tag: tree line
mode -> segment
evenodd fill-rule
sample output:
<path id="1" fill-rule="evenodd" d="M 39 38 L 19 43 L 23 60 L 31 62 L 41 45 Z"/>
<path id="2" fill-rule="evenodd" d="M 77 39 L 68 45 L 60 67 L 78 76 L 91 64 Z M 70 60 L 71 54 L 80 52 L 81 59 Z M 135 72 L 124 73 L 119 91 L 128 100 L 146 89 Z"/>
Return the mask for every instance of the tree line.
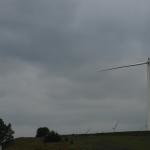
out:
<path id="1" fill-rule="evenodd" d="M 8 124 L 4 123 L 3 119 L 0 119 L 0 146 L 3 147 L 7 147 L 8 145 L 13 143 L 14 141 L 14 136 L 13 136 L 15 132 L 14 131 L 12 128 L 11 123 Z M 48 130 L 50 129 L 47 127 L 42 127 L 38 128 L 36 132 L 36 136 L 34 137 L 42 139 L 44 143 L 45 142 L 50 142 L 48 143 L 56 142 L 60 142 L 61 140 L 61 136 L 56 132 L 52 130 Z"/>
<path id="2" fill-rule="evenodd" d="M 36 136 L 38 138 L 42 138 L 44 142 L 57 142 L 61 141 L 61 136 L 56 132 L 52 130 L 49 130 L 48 127 L 41 127 L 37 129 Z"/>

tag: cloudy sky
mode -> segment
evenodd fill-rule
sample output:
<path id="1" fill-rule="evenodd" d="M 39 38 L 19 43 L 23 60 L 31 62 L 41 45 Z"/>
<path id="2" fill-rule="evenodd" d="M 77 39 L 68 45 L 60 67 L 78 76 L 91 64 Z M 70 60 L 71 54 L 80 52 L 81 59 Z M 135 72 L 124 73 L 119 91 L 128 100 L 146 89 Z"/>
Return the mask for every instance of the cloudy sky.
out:
<path id="1" fill-rule="evenodd" d="M 70 133 L 101 132 L 106 132 L 111 131 L 115 123 L 119 122 L 118 130 L 144 130 L 147 116 L 147 94 L 146 67 L 144 66 L 134 68 L 102 73 L 96 71 L 109 66 L 123 65 L 146 61 L 150 53 L 150 0 L 1 0 L 0 3 L 0 116 L 6 122 L 11 122 L 12 126 L 16 133 L 15 136 L 34 136 L 37 128 L 42 126 L 46 126 L 63 134 Z"/>

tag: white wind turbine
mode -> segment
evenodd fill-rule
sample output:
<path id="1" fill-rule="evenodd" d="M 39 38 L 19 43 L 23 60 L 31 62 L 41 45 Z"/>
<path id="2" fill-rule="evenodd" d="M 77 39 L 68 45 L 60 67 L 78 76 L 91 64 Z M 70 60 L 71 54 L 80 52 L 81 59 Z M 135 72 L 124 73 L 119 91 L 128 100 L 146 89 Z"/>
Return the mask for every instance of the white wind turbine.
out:
<path id="1" fill-rule="evenodd" d="M 121 66 L 110 68 L 100 70 L 97 72 L 102 72 L 114 70 L 120 69 L 133 67 L 138 66 L 146 65 L 147 67 L 147 75 L 148 89 L 148 98 L 149 96 L 148 105 L 149 109 L 148 113 L 147 124 L 147 130 L 150 131 L 150 58 L 147 58 L 149 59 L 145 62 L 134 64 Z"/>

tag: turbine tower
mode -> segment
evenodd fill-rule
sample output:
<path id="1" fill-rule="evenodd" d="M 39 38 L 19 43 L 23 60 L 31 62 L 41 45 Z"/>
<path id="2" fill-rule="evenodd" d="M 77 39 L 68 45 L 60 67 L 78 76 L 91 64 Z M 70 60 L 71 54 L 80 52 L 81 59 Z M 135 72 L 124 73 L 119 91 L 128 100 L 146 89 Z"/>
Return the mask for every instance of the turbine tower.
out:
<path id="1" fill-rule="evenodd" d="M 147 122 L 148 120 L 147 124 L 147 128 L 150 132 L 150 58 L 148 58 L 147 65 L 147 74 L 148 88 L 148 99 L 149 97 L 148 102 L 148 111 L 149 109 L 148 113 L 148 117 Z"/>
<path id="2" fill-rule="evenodd" d="M 98 72 L 112 71 L 113 70 L 121 69 L 133 67 L 145 65 L 147 66 L 147 75 L 148 89 L 148 99 L 149 97 L 148 102 L 148 110 L 150 110 L 150 58 L 147 58 L 149 59 L 145 62 L 134 64 L 121 66 L 109 68 L 100 70 Z M 147 121 L 147 130 L 150 131 L 150 111 L 148 111 L 148 115 L 147 118 L 148 116 Z"/>

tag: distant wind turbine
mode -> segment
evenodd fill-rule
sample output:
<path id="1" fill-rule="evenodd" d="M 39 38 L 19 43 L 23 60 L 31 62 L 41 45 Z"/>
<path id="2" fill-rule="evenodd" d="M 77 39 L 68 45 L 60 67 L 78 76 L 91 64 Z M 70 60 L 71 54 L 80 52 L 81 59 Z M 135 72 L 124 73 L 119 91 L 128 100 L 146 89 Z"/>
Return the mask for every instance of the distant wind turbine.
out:
<path id="1" fill-rule="evenodd" d="M 122 69 L 127 68 L 127 69 L 131 67 L 135 67 L 145 65 L 147 66 L 147 75 L 148 89 L 149 102 L 148 105 L 149 108 L 147 122 L 147 130 L 149 130 L 150 132 L 150 58 L 147 58 L 149 59 L 145 62 L 134 64 L 128 65 L 120 66 L 109 68 L 104 69 L 100 70 L 97 71 L 99 72 L 112 71 L 113 70 Z"/>
<path id="2" fill-rule="evenodd" d="M 119 124 L 119 121 L 117 121 L 112 129 L 113 129 L 113 132 L 116 132 L 116 130 Z"/>

